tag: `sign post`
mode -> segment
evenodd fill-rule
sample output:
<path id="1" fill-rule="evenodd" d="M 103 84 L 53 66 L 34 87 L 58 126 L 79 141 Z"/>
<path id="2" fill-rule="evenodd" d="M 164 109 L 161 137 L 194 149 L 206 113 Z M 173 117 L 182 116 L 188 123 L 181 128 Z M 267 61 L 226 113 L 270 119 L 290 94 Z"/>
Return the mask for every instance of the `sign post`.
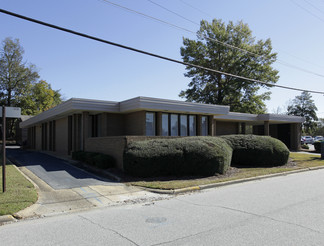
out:
<path id="1" fill-rule="evenodd" d="M 6 190 L 6 145 L 6 118 L 20 118 L 21 116 L 21 108 L 17 107 L 9 107 L 4 106 L 0 107 L 0 117 L 2 117 L 2 155 L 3 153 L 2 160 L 2 176 L 3 192 L 7 191 Z"/>
<path id="2" fill-rule="evenodd" d="M 6 163 L 6 107 L 4 106 L 2 106 L 2 156 L 3 154 L 2 163 L 2 180 L 3 192 L 7 191 L 6 190 L 6 169 L 5 171 Z"/>

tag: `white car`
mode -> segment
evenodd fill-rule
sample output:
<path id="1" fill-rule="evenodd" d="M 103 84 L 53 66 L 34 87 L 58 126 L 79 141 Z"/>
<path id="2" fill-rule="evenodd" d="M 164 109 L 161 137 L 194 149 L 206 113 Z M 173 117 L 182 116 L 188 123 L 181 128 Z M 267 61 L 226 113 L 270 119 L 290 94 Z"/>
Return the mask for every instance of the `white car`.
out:
<path id="1" fill-rule="evenodd" d="M 313 144 L 314 143 L 314 139 L 310 136 L 304 136 L 304 144 Z"/>
<path id="2" fill-rule="evenodd" d="M 322 136 L 316 136 L 314 139 L 314 141 L 320 141 L 324 140 L 324 137 Z"/>

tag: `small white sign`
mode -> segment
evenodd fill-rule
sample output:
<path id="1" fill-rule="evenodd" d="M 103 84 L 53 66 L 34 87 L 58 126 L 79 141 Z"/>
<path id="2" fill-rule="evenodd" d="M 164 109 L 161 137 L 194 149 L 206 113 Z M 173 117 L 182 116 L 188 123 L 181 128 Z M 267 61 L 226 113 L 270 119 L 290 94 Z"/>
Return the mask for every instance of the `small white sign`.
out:
<path id="1" fill-rule="evenodd" d="M 6 117 L 9 118 L 20 118 L 21 116 L 21 108 L 17 107 L 6 107 Z M 2 106 L 0 106 L 0 117 L 2 117 Z"/>

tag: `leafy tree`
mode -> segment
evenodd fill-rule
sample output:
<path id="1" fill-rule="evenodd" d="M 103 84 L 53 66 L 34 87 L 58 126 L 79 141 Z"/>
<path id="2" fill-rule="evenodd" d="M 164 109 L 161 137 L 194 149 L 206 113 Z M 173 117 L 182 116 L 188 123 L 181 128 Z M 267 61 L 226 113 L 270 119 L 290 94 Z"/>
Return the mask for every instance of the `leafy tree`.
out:
<path id="1" fill-rule="evenodd" d="M 23 60 L 24 49 L 20 44 L 18 39 L 6 38 L 2 43 L 2 48 L 0 51 L 0 101 L 2 105 L 20 107 L 22 110 L 22 114 L 34 115 L 46 110 L 62 102 L 59 90 L 52 90 L 51 85 L 43 80 L 38 81 L 39 76 L 34 65 L 28 65 Z"/>
<path id="2" fill-rule="evenodd" d="M 301 116 L 305 117 L 305 121 L 302 125 L 303 131 L 309 134 L 315 129 L 317 124 L 318 118 L 316 114 L 317 108 L 314 102 L 310 93 L 303 91 L 300 96 L 296 96 L 288 107 L 287 109 L 288 113 L 288 115 L 292 115 Z"/>
<path id="3" fill-rule="evenodd" d="M 20 107 L 22 111 L 22 114 L 33 115 L 37 114 L 54 106 L 61 102 L 61 95 L 59 91 L 52 90 L 50 84 L 43 80 L 38 82 L 39 76 L 34 65 L 25 63 L 23 59 L 24 50 L 17 39 L 6 38 L 2 43 L 2 46 L 0 50 L 0 104 L 7 106 Z M 16 119 L 7 119 L 7 136 L 12 137 L 16 134 L 14 128 Z"/>
<path id="4" fill-rule="evenodd" d="M 35 115 L 47 110 L 61 103 L 62 102 L 61 95 L 59 91 L 60 90 L 54 90 L 52 89 L 50 84 L 49 84 L 44 80 L 40 80 L 40 81 L 34 84 L 31 89 L 29 94 L 24 96 L 20 98 L 19 103 L 19 105 L 22 109 L 22 114 L 31 115 Z"/>
<path id="5" fill-rule="evenodd" d="M 2 43 L 2 48 L 0 51 L 0 99 L 3 105 L 10 106 L 17 106 L 18 102 L 16 97 L 21 97 L 27 93 L 28 93 L 32 86 L 32 84 L 36 82 L 39 77 L 38 73 L 35 70 L 35 65 L 27 65 L 26 62 L 23 62 L 23 57 L 24 51 L 17 38 L 14 40 L 10 38 L 6 38 Z"/>
<path id="6" fill-rule="evenodd" d="M 184 75 L 192 79 L 188 86 L 189 88 L 180 92 L 180 97 L 184 97 L 189 101 L 199 102 L 211 104 L 230 105 L 231 111 L 251 113 L 264 113 L 266 109 L 264 101 L 270 99 L 270 92 L 266 92 L 258 95 L 257 93 L 261 87 L 268 88 L 279 79 L 278 72 L 270 66 L 276 61 L 276 53 L 272 53 L 271 39 L 255 41 L 247 24 L 239 21 L 236 25 L 230 22 L 227 25 L 220 20 L 215 19 L 210 23 L 203 20 L 201 23 L 200 29 L 197 33 L 197 41 L 186 38 L 183 39 L 183 47 L 181 47 L 181 55 L 184 62 L 190 63 L 233 74 L 269 83 L 269 85 L 264 85 L 232 77 L 219 74 L 188 66 L 186 67 L 187 73 Z M 241 48 L 257 54 L 255 55 L 225 46 L 219 42 L 221 42 Z"/>
<path id="7" fill-rule="evenodd" d="M 316 122 L 316 127 L 312 132 L 313 134 L 311 135 L 318 136 L 324 136 L 324 118 L 320 118 L 318 122 Z"/>

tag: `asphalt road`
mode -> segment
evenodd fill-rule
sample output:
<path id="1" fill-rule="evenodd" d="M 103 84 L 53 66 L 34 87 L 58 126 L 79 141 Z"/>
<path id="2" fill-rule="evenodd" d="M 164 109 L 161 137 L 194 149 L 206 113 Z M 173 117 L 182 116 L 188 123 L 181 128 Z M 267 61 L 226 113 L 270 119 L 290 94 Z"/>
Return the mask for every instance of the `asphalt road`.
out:
<path id="1" fill-rule="evenodd" d="M 81 213 L 76 213 L 21 222 L 5 225 L 0 228 L 1 245 L 115 245 L 241 245 L 323 245 L 324 239 L 324 170 L 317 170 L 234 185 L 183 195 L 153 203 L 139 204 L 99 209 Z"/>
<path id="2" fill-rule="evenodd" d="M 24 166 L 31 171 L 37 176 L 44 181 L 54 189 L 68 189 L 97 185 L 117 185 L 112 181 L 100 178 L 90 173 L 75 167 L 65 161 L 46 154 L 18 149 L 7 149 L 7 153 L 8 157 L 14 158 L 20 165 Z"/>

